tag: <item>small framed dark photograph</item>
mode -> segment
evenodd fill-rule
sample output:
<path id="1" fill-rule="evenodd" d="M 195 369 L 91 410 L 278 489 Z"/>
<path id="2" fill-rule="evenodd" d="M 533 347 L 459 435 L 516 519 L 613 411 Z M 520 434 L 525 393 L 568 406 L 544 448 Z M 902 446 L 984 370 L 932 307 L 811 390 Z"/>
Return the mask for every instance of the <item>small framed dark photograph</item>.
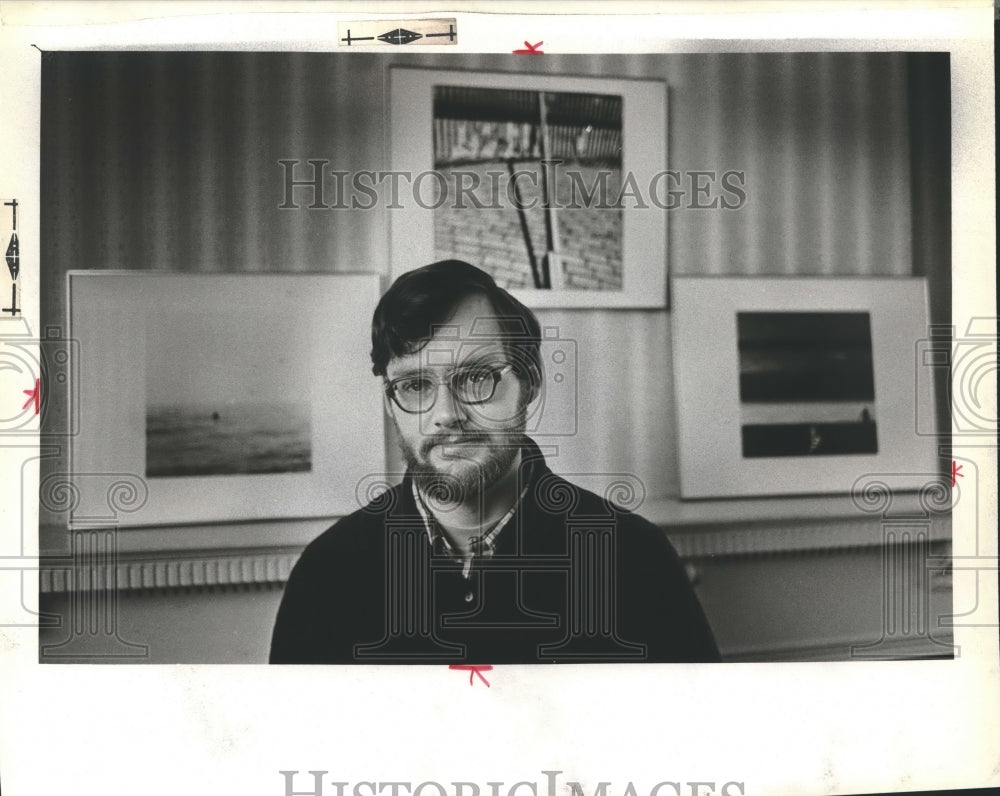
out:
<path id="1" fill-rule="evenodd" d="M 737 317 L 742 453 L 744 458 L 817 455 L 878 454 L 870 312 L 738 312 Z"/>
<path id="2" fill-rule="evenodd" d="M 689 277 L 672 280 L 674 373 L 677 407 L 682 497 L 712 497 L 793 494 L 848 493 L 857 479 L 880 471 L 904 474 L 918 490 L 937 470 L 933 437 L 919 431 L 919 419 L 933 417 L 933 393 L 918 356 L 921 341 L 928 335 L 925 283 L 919 278 L 767 278 Z"/>

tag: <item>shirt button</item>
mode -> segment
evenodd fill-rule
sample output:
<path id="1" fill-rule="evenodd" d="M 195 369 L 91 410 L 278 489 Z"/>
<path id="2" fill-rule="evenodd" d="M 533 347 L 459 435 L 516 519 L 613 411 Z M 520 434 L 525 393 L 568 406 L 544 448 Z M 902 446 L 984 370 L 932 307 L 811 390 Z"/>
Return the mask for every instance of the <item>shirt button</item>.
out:
<path id="1" fill-rule="evenodd" d="M 470 591 L 465 594 L 464 599 L 466 603 L 473 601 L 474 597 L 474 594 Z"/>

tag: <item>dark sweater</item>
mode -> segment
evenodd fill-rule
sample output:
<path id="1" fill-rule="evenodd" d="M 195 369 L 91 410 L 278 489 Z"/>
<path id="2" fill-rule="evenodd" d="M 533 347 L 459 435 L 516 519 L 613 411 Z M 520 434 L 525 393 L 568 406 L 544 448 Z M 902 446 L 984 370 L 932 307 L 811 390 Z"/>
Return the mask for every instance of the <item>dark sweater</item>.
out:
<path id="1" fill-rule="evenodd" d="M 270 655 L 271 663 L 472 663 L 483 664 L 557 662 L 706 662 L 719 660 L 712 634 L 678 556 L 660 528 L 553 474 L 536 446 L 528 439 L 522 453 L 522 473 L 530 473 L 529 490 L 497 541 L 494 557 L 476 560 L 469 580 L 462 577 L 460 564 L 432 551 L 423 522 L 414 502 L 409 476 L 369 505 L 344 518 L 308 545 L 290 575 L 276 619 Z"/>

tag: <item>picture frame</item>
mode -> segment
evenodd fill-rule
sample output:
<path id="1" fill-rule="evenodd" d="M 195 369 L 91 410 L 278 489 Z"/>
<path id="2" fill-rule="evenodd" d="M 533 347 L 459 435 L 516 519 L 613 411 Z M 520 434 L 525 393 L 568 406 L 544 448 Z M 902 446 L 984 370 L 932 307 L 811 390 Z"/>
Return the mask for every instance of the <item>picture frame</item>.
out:
<path id="1" fill-rule="evenodd" d="M 672 280 L 673 370 L 677 408 L 681 498 L 698 498 L 836 493 L 850 493 L 860 477 L 891 473 L 894 488 L 918 490 L 939 479 L 935 434 L 920 430 L 934 427 L 934 400 L 929 370 L 920 366 L 919 352 L 928 335 L 926 283 L 922 278 L 781 278 L 680 277 Z"/>
<path id="2" fill-rule="evenodd" d="M 74 496 L 67 520 L 71 529 L 111 524 L 123 527 L 339 516 L 359 508 L 354 487 L 360 473 L 385 471 L 383 412 L 378 380 L 372 376 L 368 356 L 370 316 L 380 294 L 377 274 L 205 274 L 92 270 L 67 273 L 68 323 L 77 354 L 79 432 L 72 440 L 70 473 Z"/>
<path id="3" fill-rule="evenodd" d="M 392 278 L 438 259 L 463 259 L 485 269 L 527 306 L 538 308 L 663 308 L 667 305 L 667 106 L 665 81 L 393 67 L 389 71 L 390 169 L 411 183 L 394 194 L 389 212 Z M 475 184 L 475 191 L 462 193 L 461 187 Z"/>

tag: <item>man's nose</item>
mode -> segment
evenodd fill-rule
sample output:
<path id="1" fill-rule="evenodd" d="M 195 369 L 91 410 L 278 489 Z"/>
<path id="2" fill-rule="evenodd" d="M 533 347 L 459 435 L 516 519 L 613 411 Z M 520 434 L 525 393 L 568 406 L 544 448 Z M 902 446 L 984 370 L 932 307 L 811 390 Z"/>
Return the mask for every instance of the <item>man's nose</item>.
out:
<path id="1" fill-rule="evenodd" d="M 449 385 L 445 380 L 437 385 L 437 393 L 435 402 L 431 410 L 430 420 L 433 426 L 440 428 L 445 427 L 450 427 L 466 419 L 464 407 L 454 396 Z"/>

